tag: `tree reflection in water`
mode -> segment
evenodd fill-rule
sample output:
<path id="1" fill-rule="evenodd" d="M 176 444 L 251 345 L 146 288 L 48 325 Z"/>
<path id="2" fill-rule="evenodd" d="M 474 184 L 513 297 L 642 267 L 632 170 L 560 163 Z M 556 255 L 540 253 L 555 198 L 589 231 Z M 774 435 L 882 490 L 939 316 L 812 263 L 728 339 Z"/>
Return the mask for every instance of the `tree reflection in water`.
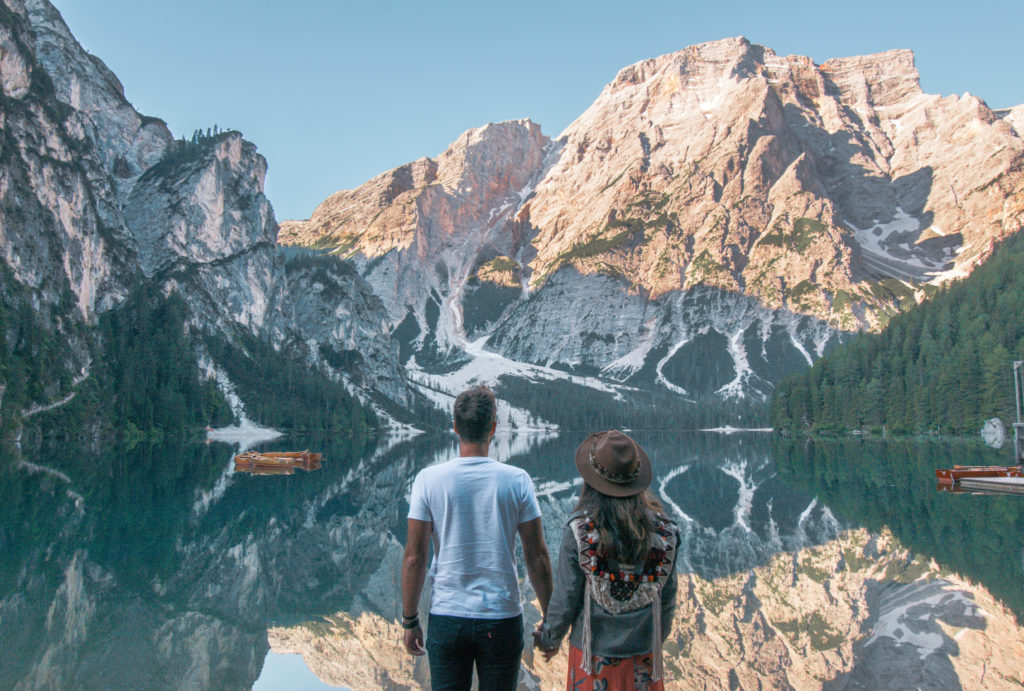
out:
<path id="1" fill-rule="evenodd" d="M 775 442 L 774 455 L 781 475 L 787 482 L 819 497 L 839 515 L 877 532 L 886 526 L 909 549 L 932 558 L 940 565 L 986 587 L 1013 610 L 1020 621 L 1024 615 L 1024 497 L 943 493 L 936 490 L 934 469 L 956 465 L 1002 465 L 1009 462 L 1007 451 L 996 451 L 973 442 L 944 439 L 908 440 L 843 440 L 806 443 L 780 439 Z"/>

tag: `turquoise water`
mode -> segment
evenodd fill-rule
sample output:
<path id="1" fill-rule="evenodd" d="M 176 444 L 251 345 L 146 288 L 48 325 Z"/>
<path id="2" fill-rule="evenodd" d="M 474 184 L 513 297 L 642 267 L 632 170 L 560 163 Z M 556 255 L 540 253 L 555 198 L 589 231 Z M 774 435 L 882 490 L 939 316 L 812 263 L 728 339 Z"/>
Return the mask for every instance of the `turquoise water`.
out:
<path id="1" fill-rule="evenodd" d="M 405 531 L 406 495 L 416 471 L 455 452 L 450 436 L 423 436 L 408 440 L 280 438 L 265 449 L 318 449 L 326 460 L 320 470 L 283 476 L 256 476 L 232 472 L 234 448 L 219 444 L 174 444 L 123 449 L 5 449 L 0 470 L 0 634 L 6 653 L 0 660 L 0 688 L 287 688 L 323 688 L 324 682 L 298 657 L 273 651 L 268 630 L 363 613 L 393 620 L 398 610 L 397 570 Z M 633 433 L 655 462 L 654 490 L 684 529 L 679 569 L 712 580 L 757 568 L 779 553 L 831 542 L 847 528 L 889 529 L 905 546 L 985 586 L 1019 615 L 1024 609 L 1024 500 L 1018 497 L 948 495 L 935 492 L 933 468 L 958 463 L 1005 463 L 1007 454 L 956 441 L 792 443 L 761 433 Z M 499 436 L 492 456 L 527 469 L 535 479 L 549 540 L 571 509 L 579 486 L 571 456 L 583 434 Z M 377 688 L 380 680 L 366 679 L 366 688 Z"/>

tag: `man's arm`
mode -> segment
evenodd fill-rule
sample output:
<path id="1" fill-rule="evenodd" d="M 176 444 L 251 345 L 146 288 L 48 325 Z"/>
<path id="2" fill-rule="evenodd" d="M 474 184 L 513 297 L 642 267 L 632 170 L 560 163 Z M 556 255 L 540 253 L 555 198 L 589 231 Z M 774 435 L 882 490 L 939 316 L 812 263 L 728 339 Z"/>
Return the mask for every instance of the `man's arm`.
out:
<path id="1" fill-rule="evenodd" d="M 546 619 L 542 628 L 534 632 L 535 646 L 540 649 L 546 660 L 550 660 L 557 652 L 564 637 L 582 609 L 585 592 L 585 578 L 579 563 L 578 547 L 571 523 L 564 528 L 555 576 L 558 580 L 558 589 L 553 591 Z"/>
<path id="2" fill-rule="evenodd" d="M 401 581 L 403 617 L 417 614 L 419 602 L 424 584 L 432 526 L 432 522 L 419 520 L 408 518 L 407 540 L 403 559 Z M 424 654 L 422 626 L 418 625 L 411 629 L 404 629 L 404 643 L 408 652 L 415 655 Z"/>
<path id="3" fill-rule="evenodd" d="M 541 518 L 539 517 L 518 525 L 518 531 L 523 547 L 523 551 L 529 580 L 539 600 L 542 612 L 542 616 L 546 617 L 552 591 L 552 570 L 549 556 L 543 533 Z"/>

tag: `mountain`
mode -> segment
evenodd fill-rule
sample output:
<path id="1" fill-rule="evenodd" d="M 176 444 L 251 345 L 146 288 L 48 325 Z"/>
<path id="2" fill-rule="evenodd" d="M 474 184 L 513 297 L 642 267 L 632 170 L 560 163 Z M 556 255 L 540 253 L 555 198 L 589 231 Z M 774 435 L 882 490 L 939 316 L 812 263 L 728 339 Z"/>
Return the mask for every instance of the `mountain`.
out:
<path id="1" fill-rule="evenodd" d="M 517 368 L 497 358 L 599 378 L 608 384 L 669 391 L 692 399 L 766 397 L 782 374 L 805 367 L 850 331 L 877 329 L 898 311 L 930 294 L 949 277 L 965 275 L 988 256 L 994 241 L 1018 230 L 1024 222 L 1024 143 L 1020 135 L 1021 107 L 996 113 L 972 95 L 943 97 L 922 93 L 910 51 L 831 60 L 819 65 L 735 38 L 703 44 L 624 68 L 584 113 L 553 142 L 530 120 L 491 124 L 463 133 L 443 154 L 385 172 L 355 190 L 336 192 L 306 220 L 282 222 L 279 242 L 327 249 L 354 261 L 385 305 L 390 325 L 417 367 L 448 373 L 487 352 L 489 371 L 505 374 Z M 530 377 L 554 376 L 534 369 Z"/>
<path id="2" fill-rule="evenodd" d="M 805 368 L 855 330 L 873 329 L 985 259 L 996 240 L 1019 229 L 1024 213 L 1022 107 L 995 112 L 973 96 L 941 97 L 921 93 L 911 53 L 899 51 L 816 64 L 799 56 L 781 57 L 742 38 L 716 41 L 627 67 L 555 141 L 528 119 L 468 130 L 439 157 L 420 159 L 327 199 L 308 220 L 277 223 L 262 186 L 268 163 L 239 132 L 197 131 L 191 140 L 174 140 L 163 121 L 137 113 L 109 68 L 81 48 L 48 0 L 4 0 L 0 20 L 3 135 L 0 144 L 0 231 L 3 241 L 0 417 L 9 430 L 89 392 L 94 410 L 114 388 L 101 364 L 110 359 L 103 320 L 144 294 L 183 299 L 185 340 L 202 375 L 216 381 L 222 394 L 282 425 L 292 424 L 307 390 L 326 392 L 313 419 L 324 420 L 336 408 L 371 406 L 382 419 L 413 422 L 474 380 L 500 385 L 510 425 L 624 423 L 644 419 L 653 405 L 684 425 L 749 418 L 785 374 Z M 188 394 L 193 416 L 217 406 Z M 278 402 L 279 378 L 291 389 Z"/>
<path id="3" fill-rule="evenodd" d="M 336 401 L 351 395 L 385 413 L 409 419 L 418 399 L 407 386 L 386 330 L 383 306 L 357 274 L 334 258 L 287 258 L 276 245 L 278 226 L 263 187 L 268 163 L 238 131 L 196 133 L 190 141 L 175 141 L 163 120 L 139 114 L 126 99 L 122 85 L 102 61 L 83 50 L 48 0 L 5 0 L 0 6 L 2 140 L 0 144 L 0 231 L 2 238 L 5 341 L 3 349 L 3 418 L 17 429 L 24 413 L 68 402 L 102 375 L 95 364 L 110 356 L 96 326 L 146 286 L 163 295 L 179 294 L 188 308 L 184 324 L 196 363 L 242 401 L 262 401 L 275 393 L 233 387 L 224 370 L 247 360 L 255 371 L 275 367 L 272 362 L 255 363 L 254 351 L 264 346 L 283 361 L 301 363 L 319 389 L 337 388 Z"/>

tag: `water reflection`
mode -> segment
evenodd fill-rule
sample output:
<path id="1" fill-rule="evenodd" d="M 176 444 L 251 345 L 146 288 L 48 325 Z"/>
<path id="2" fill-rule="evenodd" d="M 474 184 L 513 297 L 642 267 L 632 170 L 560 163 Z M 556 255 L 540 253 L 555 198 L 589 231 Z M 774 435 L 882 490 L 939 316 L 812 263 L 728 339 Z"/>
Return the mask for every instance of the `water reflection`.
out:
<path id="1" fill-rule="evenodd" d="M 780 482 L 771 459 L 771 437 L 763 433 L 742 433 L 730 435 L 697 432 L 673 434 L 637 431 L 632 434 L 651 457 L 656 474 L 652 486 L 670 515 L 679 522 L 682 530 L 679 565 L 683 572 L 694 572 L 705 578 L 715 578 L 763 564 L 779 550 L 794 550 L 834 539 L 843 526 L 813 495 Z M 585 435 L 568 435 L 545 442 L 530 455 L 513 457 L 512 462 L 528 470 L 537 482 L 543 510 L 546 535 L 557 537 L 574 504 L 581 485 L 572 459 L 577 445 Z"/>
<path id="2" fill-rule="evenodd" d="M 1020 497 L 1010 496 L 953 494 L 935 491 L 934 469 L 956 465 L 1002 465 L 1008 462 L 1005 451 L 992 450 L 980 444 L 954 440 L 839 441 L 808 444 L 777 440 L 774 452 L 783 480 L 818 496 L 837 513 L 876 532 L 887 526 L 906 547 L 935 560 L 941 565 L 987 587 L 1020 617 L 1024 617 L 1024 504 Z"/>
<path id="3" fill-rule="evenodd" d="M 234 472 L 233 449 L 226 445 L 164 445 L 102 451 L 47 449 L 28 457 L 8 449 L 0 470 L 0 636 L 7 654 L 0 658 L 0 688 L 250 688 L 259 677 L 269 649 L 320 656 L 325 675 L 355 688 L 402 688 L 425 683 L 425 665 L 414 666 L 398 648 L 399 574 L 409 487 L 417 471 L 456 453 L 453 437 L 424 435 L 410 439 L 282 439 L 263 445 L 263 451 L 309 448 L 324 453 L 321 469 L 269 478 Z M 786 444 L 763 434 L 635 433 L 657 468 L 654 488 L 683 529 L 679 567 L 692 577 L 691 607 L 700 604 L 696 619 L 729 612 L 723 588 L 752 593 L 751 573 L 780 568 L 777 556 L 831 544 L 859 523 L 876 532 L 887 526 L 907 545 L 990 587 L 1020 613 L 1022 511 L 1018 498 L 938 496 L 930 483 L 936 465 L 989 462 L 981 448 L 951 444 Z M 582 435 L 546 435 L 499 435 L 494 456 L 526 469 L 535 478 L 549 540 L 556 540 L 580 490 L 572 455 Z M 795 559 L 779 582 L 824 578 L 808 559 Z M 841 548 L 847 567 L 875 547 Z M 372 680 L 366 675 L 368 639 L 378 640 Z M 678 654 L 702 655 L 681 637 Z M 811 640 L 833 645 L 826 627 Z M 758 600 L 743 595 L 743 608 L 758 610 Z M 792 624 L 781 621 L 773 629 L 785 633 Z"/>
<path id="4" fill-rule="evenodd" d="M 99 454 L 87 450 L 45 449 L 31 460 L 21 458 L 17 450 L 6 450 L 0 471 L 0 529 L 3 557 L 0 569 L 0 636 L 6 652 L 0 663 L 0 688 L 165 688 L 179 685 L 210 686 L 225 680 L 232 686 L 257 674 L 267 647 L 266 638 L 247 623 L 229 620 L 210 612 L 182 606 L 181 595 L 166 586 L 185 566 L 180 539 L 189 531 L 191 494 L 214 480 L 219 469 L 215 458 L 226 450 L 198 446 L 143 447 Z"/>

